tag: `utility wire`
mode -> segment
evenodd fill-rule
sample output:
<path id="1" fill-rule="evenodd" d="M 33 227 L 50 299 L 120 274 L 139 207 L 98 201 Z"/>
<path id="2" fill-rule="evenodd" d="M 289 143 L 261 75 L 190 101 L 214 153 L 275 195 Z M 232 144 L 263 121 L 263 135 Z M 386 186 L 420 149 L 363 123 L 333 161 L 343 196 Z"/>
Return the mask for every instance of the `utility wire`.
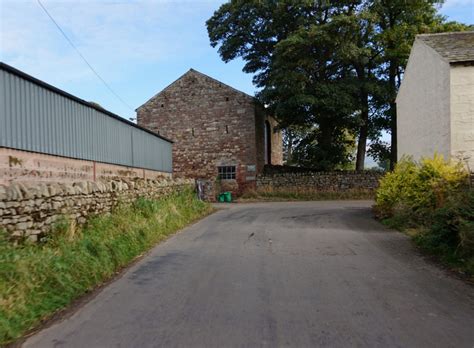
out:
<path id="1" fill-rule="evenodd" d="M 55 20 L 45 7 L 40 0 L 37 0 L 38 3 L 43 10 L 55 25 L 57 28 L 72 47 L 82 59 L 90 69 L 101 81 L 110 92 L 129 109 L 134 112 L 133 108 L 124 101 L 110 86 L 98 73 L 87 60 L 69 38 L 60 26 Z"/>

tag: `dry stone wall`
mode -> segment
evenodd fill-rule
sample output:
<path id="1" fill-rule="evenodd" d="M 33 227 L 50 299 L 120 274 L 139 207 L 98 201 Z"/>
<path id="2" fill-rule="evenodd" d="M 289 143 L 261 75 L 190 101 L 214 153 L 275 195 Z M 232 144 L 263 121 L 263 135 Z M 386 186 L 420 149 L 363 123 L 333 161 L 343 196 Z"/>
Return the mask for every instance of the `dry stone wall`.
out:
<path id="1" fill-rule="evenodd" d="M 361 172 L 353 171 L 341 171 L 339 172 L 313 172 L 291 173 L 283 173 L 262 175 L 257 177 L 257 189 L 283 190 L 302 191 L 306 190 L 315 191 L 331 191 L 335 192 L 353 190 L 374 190 L 378 187 L 379 181 L 383 174 L 379 172 L 371 171 L 365 171 Z"/>
<path id="2" fill-rule="evenodd" d="M 88 216 L 109 212 L 120 202 L 129 203 L 140 197 L 157 199 L 188 187 L 194 187 L 194 181 L 185 179 L 173 179 L 151 180 L 135 179 L 133 180 L 113 180 L 100 182 L 82 181 L 71 183 L 16 183 L 9 185 L 0 185 L 0 228 L 6 230 L 13 239 L 22 239 L 26 238 L 32 241 L 36 241 L 47 234 L 57 220 L 64 217 L 75 221 L 80 224 L 85 222 Z"/>

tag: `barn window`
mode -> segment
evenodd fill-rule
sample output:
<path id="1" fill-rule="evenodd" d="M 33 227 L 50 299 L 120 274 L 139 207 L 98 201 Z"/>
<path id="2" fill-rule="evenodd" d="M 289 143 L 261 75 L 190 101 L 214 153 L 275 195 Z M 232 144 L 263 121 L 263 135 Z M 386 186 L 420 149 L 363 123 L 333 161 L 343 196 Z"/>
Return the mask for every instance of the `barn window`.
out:
<path id="1" fill-rule="evenodd" d="M 218 169 L 218 175 L 219 179 L 224 180 L 229 180 L 236 179 L 236 166 L 219 166 Z"/>

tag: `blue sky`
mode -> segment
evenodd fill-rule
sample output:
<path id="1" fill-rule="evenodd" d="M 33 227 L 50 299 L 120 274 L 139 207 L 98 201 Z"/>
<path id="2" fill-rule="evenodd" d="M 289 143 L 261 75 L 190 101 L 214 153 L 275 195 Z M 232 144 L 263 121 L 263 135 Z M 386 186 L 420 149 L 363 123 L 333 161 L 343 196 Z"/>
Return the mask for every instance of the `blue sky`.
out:
<path id="1" fill-rule="evenodd" d="M 69 45 L 35 0 L 0 0 L 0 60 L 83 99 L 96 102 L 109 110 L 127 118 L 136 116 L 133 110 L 192 67 L 247 93 L 254 94 L 255 89 L 252 83 L 252 76 L 241 72 L 243 62 L 237 61 L 226 64 L 221 61 L 216 50 L 210 47 L 205 26 L 205 22 L 223 1 L 138 1 L 102 0 L 64 1 L 42 0 L 44 5 L 90 63 L 131 108 L 124 105 L 109 92 Z M 474 23 L 474 0 L 447 0 L 440 11 L 451 19 L 466 23 Z"/>

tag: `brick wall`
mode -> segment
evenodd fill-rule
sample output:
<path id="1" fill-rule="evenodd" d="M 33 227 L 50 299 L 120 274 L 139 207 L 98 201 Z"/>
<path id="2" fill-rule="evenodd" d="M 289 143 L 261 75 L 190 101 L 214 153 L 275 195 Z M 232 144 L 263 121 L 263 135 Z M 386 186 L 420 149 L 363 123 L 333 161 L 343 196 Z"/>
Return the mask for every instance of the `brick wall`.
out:
<path id="1" fill-rule="evenodd" d="M 28 182 L 66 182 L 85 181 L 106 180 L 124 178 L 128 179 L 135 178 L 155 179 L 171 177 L 171 173 L 162 172 L 151 170 L 116 165 L 84 160 L 75 159 L 52 155 L 36 153 L 6 148 L 0 148 L 0 185 L 6 185 L 15 182 L 27 183 Z"/>
<path id="2" fill-rule="evenodd" d="M 32 241 L 36 241 L 48 233 L 52 226 L 59 218 L 64 217 L 82 224 L 88 216 L 108 212 L 119 203 L 130 203 L 139 197 L 151 198 L 155 199 L 163 197 L 172 192 L 188 187 L 194 187 L 194 181 L 182 179 L 173 180 L 169 179 L 153 180 L 140 179 L 128 180 L 92 181 L 81 181 L 65 183 L 15 183 L 8 185 L 0 185 L 0 229 L 5 229 L 13 239 L 20 238 L 26 238 Z"/>
<path id="3" fill-rule="evenodd" d="M 137 116 L 138 124 L 173 140 L 173 172 L 176 177 L 216 179 L 218 172 L 216 166 L 235 165 L 237 170 L 237 183 L 229 182 L 225 183 L 235 191 L 243 190 L 248 186 L 254 186 L 256 173 L 263 165 L 262 148 L 257 139 L 264 138 L 260 125 L 264 120 L 256 117 L 256 105 L 253 98 L 226 85 L 194 70 L 191 70 L 150 100 L 137 110 Z"/>

